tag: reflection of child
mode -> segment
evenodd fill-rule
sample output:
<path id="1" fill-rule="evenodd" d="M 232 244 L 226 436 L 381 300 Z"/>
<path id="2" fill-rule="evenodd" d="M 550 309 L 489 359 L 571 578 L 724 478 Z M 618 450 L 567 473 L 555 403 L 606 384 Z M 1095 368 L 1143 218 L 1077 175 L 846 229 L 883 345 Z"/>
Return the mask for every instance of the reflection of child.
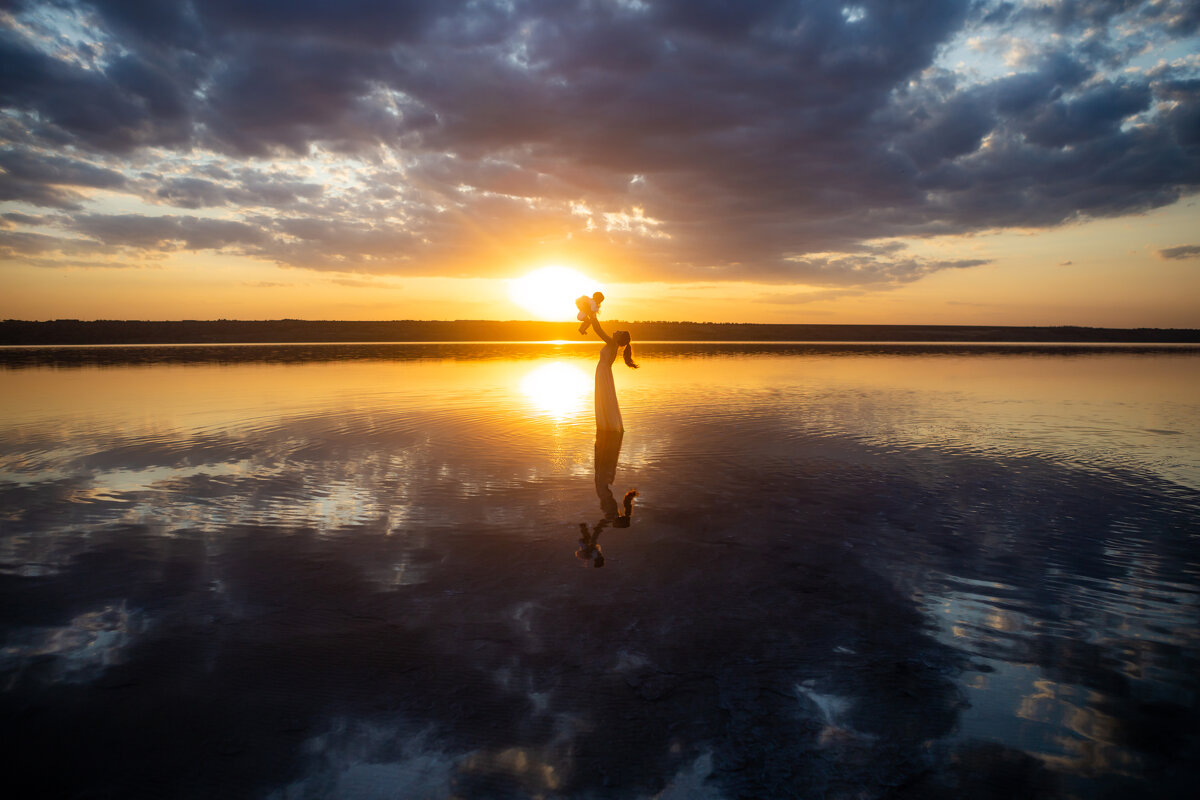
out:
<path id="1" fill-rule="evenodd" d="M 604 296 L 601 292 L 597 291 L 590 298 L 585 295 L 576 299 L 576 305 L 579 310 L 577 318 L 582 321 L 579 331 L 581 335 L 586 333 L 588 328 L 591 324 L 593 317 L 598 314 L 600 304 L 604 301 Z"/>
<path id="2" fill-rule="evenodd" d="M 596 569 L 604 566 L 605 560 L 597 541 L 599 535 L 606 523 L 602 522 L 594 530 L 590 532 L 586 523 L 580 523 L 581 538 L 579 539 L 580 549 L 575 552 L 576 557 L 590 564 Z"/>
<path id="3" fill-rule="evenodd" d="M 630 528 L 634 500 L 639 494 L 637 490 L 631 489 L 626 493 L 619 507 L 610 490 L 605 484 L 601 498 L 601 503 L 606 515 L 591 530 L 586 522 L 579 524 L 580 532 L 579 547 L 574 556 L 596 568 L 604 567 L 605 559 L 598 542 L 599 535 L 611 524 L 615 528 Z"/>

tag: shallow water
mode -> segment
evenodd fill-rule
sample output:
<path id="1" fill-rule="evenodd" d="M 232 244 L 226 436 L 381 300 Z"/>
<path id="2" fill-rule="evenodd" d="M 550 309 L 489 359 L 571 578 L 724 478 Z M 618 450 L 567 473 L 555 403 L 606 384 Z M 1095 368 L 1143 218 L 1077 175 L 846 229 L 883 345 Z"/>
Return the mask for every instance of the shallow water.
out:
<path id="1" fill-rule="evenodd" d="M 102 796 L 419 797 L 741 797 L 1190 796 L 1197 776 L 1200 543 L 1200 348 L 717 344 L 639 344 L 640 371 L 614 367 L 627 428 L 623 438 L 596 440 L 590 411 L 595 345 L 341 345 L 8 349 L 0 352 L 0 585 L 2 717 L 17 762 L 51 794 Z"/>

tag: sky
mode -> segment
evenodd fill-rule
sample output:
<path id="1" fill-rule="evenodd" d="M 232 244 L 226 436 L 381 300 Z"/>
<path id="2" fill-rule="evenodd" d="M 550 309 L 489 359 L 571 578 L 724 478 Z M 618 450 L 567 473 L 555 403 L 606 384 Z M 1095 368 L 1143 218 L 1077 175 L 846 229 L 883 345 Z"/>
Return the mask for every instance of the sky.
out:
<path id="1" fill-rule="evenodd" d="M 1200 328 L 1200 2 L 1116 0 L 841 2 L 674 0 L 0 0 L 0 317 L 24 319 L 527 319 L 537 317 L 519 279 L 541 269 L 574 270 L 581 288 L 604 290 L 606 319 L 756 322 L 1102 325 Z M 562 299 L 562 319 L 574 318 L 573 294 Z"/>

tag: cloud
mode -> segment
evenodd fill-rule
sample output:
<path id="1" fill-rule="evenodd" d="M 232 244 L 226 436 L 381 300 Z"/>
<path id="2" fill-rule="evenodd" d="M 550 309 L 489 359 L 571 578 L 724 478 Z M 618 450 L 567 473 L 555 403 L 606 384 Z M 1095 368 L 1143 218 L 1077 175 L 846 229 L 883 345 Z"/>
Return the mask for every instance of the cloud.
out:
<path id="1" fill-rule="evenodd" d="M 28 152 L 11 151 L 0 153 L 0 169 L 4 170 L 6 180 L 26 181 L 32 183 L 79 186 L 97 188 L 116 188 L 122 186 L 126 179 L 120 172 L 86 162 L 64 157 L 36 155 Z"/>
<path id="2" fill-rule="evenodd" d="M 0 61 L 7 65 L 0 79 L 0 105 L 28 115 L 34 126 L 34 132 L 49 143 L 71 143 L 110 152 L 128 152 L 145 145 L 185 145 L 190 134 L 189 90 L 193 90 L 200 76 L 180 62 L 163 60 L 150 63 L 134 55 L 116 57 L 101 70 L 88 68 L 82 52 L 75 53 L 78 60 L 71 61 L 49 55 L 12 30 L 0 29 Z"/>
<path id="3" fill-rule="evenodd" d="M 1194 62 L 1133 69 L 1138 54 L 1178 45 L 1198 29 L 1195 3 L 1074 1 L 1031 6 L 951 0 L 863 1 L 848 15 L 837 4 L 756 0 L 733 4 L 655 0 L 642 3 L 518 0 L 508 4 L 367 0 L 347 4 L 162 0 L 149 9 L 116 0 L 63 0 L 57 4 L 21 3 L 0 34 L 0 103 L 7 142 L 0 200 L 64 210 L 75 217 L 65 228 L 129 247 L 230 248 L 296 268 L 410 275 L 502 275 L 550 256 L 578 255 L 620 280 L 748 280 L 833 286 L 897 286 L 941 269 L 977 267 L 983 260 L 931 262 L 885 256 L 869 248 L 890 239 L 1054 226 L 1075 220 L 1138 213 L 1175 202 L 1200 187 L 1200 79 Z M 88 191 L 101 188 L 177 209 L 225 208 L 221 226 L 171 215 L 136 220 L 97 213 Z M 1020 58 L 989 68 L 996 42 L 1023 42 Z M 966 66 L 951 65 L 941 54 L 983 41 Z"/>
<path id="4" fill-rule="evenodd" d="M 115 248 L 82 239 L 56 236 L 31 232 L 1 229 L 0 234 L 0 260 L 19 260 L 23 263 L 51 267 L 56 265 L 55 257 L 70 257 L 77 260 L 62 265 L 77 266 L 79 256 L 110 255 L 115 252 Z M 88 261 L 88 265 L 101 265 L 110 266 L 107 262 Z"/>
<path id="5" fill-rule="evenodd" d="M 0 153 L 0 201 L 13 200 L 36 206 L 71 210 L 81 208 L 85 196 L 73 187 L 115 189 L 124 186 L 126 179 L 120 172 L 70 158 L 36 154 L 26 150 L 13 149 Z"/>
<path id="6" fill-rule="evenodd" d="M 16 212 L 10 212 L 2 215 L 2 218 L 8 222 L 28 226 L 39 226 L 51 222 L 54 218 L 43 215 L 33 215 Z"/>
<path id="7" fill-rule="evenodd" d="M 105 244 L 146 249 L 170 249 L 180 246 L 188 250 L 219 249 L 234 245 L 257 245 L 266 241 L 266 235 L 261 228 L 241 222 L 191 217 L 160 216 L 156 217 L 133 214 L 119 215 L 82 215 L 75 217 L 72 225 L 75 230 Z"/>
<path id="8" fill-rule="evenodd" d="M 1200 245 L 1187 245 L 1161 249 L 1157 251 L 1158 257 L 1165 260 L 1179 260 L 1191 258 L 1200 257 Z"/>
<path id="9" fill-rule="evenodd" d="M 375 278 L 333 277 L 327 279 L 332 284 L 354 288 L 371 288 L 375 289 L 379 288 L 396 289 L 400 288 L 399 284 L 394 283 L 385 279 Z"/>
<path id="10" fill-rule="evenodd" d="M 756 301 L 761 303 L 779 305 L 799 305 L 825 301 L 850 296 L 862 296 L 866 291 L 859 289 L 824 289 L 805 292 L 777 293 L 765 293 L 759 296 Z"/>
<path id="11" fill-rule="evenodd" d="M 992 262 L 988 259 L 932 260 L 912 258 L 880 258 L 870 255 L 832 254 L 827 256 L 797 259 L 793 268 L 788 270 L 789 274 L 797 276 L 801 282 L 818 285 L 869 286 L 901 285 L 912 282 L 935 272 L 950 269 L 963 269 L 985 265 Z"/>
<path id="12" fill-rule="evenodd" d="M 241 207 L 254 206 L 273 208 L 288 208 L 319 198 L 325 190 L 321 184 L 268 175 L 252 170 L 245 170 L 236 176 L 229 175 L 223 181 L 197 177 L 165 177 L 150 195 L 152 199 L 178 207 L 191 209 L 232 205 Z"/>

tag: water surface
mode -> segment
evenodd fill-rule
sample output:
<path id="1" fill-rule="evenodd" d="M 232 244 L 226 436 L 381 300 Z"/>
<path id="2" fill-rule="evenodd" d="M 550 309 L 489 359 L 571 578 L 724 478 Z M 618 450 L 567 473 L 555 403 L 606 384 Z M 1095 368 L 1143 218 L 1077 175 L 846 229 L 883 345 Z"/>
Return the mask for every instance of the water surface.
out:
<path id="1" fill-rule="evenodd" d="M 6 349 L 0 355 L 0 589 L 2 706 L 17 762 L 54 794 L 101 796 L 753 797 L 1189 796 L 1197 776 L 1197 592 L 1200 585 L 1200 350 L 1189 347 L 638 344 L 639 371 L 614 367 L 628 432 L 597 441 L 590 412 L 595 345 L 334 345 Z"/>

